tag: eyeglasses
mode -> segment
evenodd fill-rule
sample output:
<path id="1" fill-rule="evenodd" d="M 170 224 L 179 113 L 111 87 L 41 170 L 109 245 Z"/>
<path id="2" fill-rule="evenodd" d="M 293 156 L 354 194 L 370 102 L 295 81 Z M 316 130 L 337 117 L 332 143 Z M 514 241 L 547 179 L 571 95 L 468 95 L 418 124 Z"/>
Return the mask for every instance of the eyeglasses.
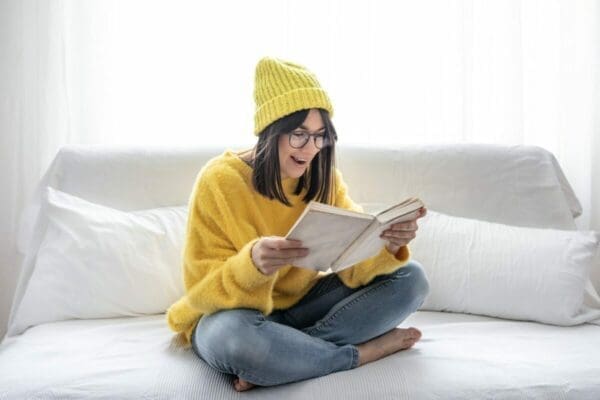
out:
<path id="1" fill-rule="evenodd" d="M 315 145 L 319 150 L 329 145 L 329 141 L 325 134 L 311 134 L 307 132 L 303 131 L 294 131 L 289 133 L 289 142 L 291 147 L 296 148 L 301 148 L 305 146 L 308 142 L 311 136 L 312 137 Z"/>

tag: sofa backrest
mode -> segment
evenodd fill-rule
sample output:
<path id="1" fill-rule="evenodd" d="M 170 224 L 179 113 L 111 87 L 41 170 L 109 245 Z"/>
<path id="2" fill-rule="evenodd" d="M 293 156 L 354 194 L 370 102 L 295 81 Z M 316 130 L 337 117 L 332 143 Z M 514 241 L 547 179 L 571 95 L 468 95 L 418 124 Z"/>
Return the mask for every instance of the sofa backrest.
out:
<path id="1" fill-rule="evenodd" d="M 453 145 L 416 145 L 391 148 L 361 147 L 337 145 L 337 165 L 349 187 L 349 195 L 369 211 L 401 200 L 407 196 L 419 196 L 430 209 L 448 214 L 516 225 L 575 229 L 573 217 L 581 214 L 581 207 L 553 154 L 537 146 L 507 146 L 480 144 L 457 144 Z M 217 147 L 178 148 L 67 145 L 59 151 L 40 183 L 36 192 L 24 211 L 19 236 L 19 249 L 25 250 L 39 209 L 41 190 L 48 185 L 90 201 L 126 211 L 187 204 L 193 183 L 200 169 L 209 159 L 222 153 L 226 148 Z"/>
<path id="2" fill-rule="evenodd" d="M 351 198 L 362 204 L 376 203 L 391 204 L 409 196 L 416 196 L 422 199 L 429 208 L 447 214 L 519 226 L 571 229 L 576 229 L 574 218 L 580 215 L 582 211 L 580 204 L 553 154 L 538 146 L 515 146 L 480 144 L 445 144 L 441 145 L 414 145 L 397 148 L 348 148 L 339 150 L 340 168 L 348 182 Z"/>

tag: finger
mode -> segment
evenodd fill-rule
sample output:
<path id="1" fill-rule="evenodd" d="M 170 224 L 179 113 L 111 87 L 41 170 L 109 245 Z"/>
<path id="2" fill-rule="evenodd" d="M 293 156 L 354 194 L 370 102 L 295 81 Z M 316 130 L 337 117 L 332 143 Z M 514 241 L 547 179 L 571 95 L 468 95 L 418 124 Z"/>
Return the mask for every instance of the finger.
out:
<path id="1" fill-rule="evenodd" d="M 419 229 L 418 228 L 417 222 L 416 220 L 412 220 L 408 225 L 406 230 L 410 230 L 410 231 Z"/>
<path id="2" fill-rule="evenodd" d="M 305 257 L 308 253 L 309 250 L 306 248 L 290 248 L 288 249 L 269 249 L 265 251 L 265 258 L 270 259 L 281 260 L 298 258 Z"/>
<path id="3" fill-rule="evenodd" d="M 397 231 L 385 232 L 382 234 L 382 238 L 387 239 L 397 239 L 406 240 L 406 239 L 410 240 L 416 237 L 416 231 L 412 230 L 414 231 Z"/>
<path id="4" fill-rule="evenodd" d="M 264 266 L 267 268 L 278 268 L 283 267 L 291 263 L 286 262 L 283 262 L 279 260 L 273 260 L 269 261 L 265 261 Z"/>
<path id="5" fill-rule="evenodd" d="M 415 235 L 406 235 L 402 234 L 404 235 L 393 236 L 395 235 L 390 235 L 383 238 L 385 240 L 387 240 L 395 244 L 402 244 L 402 245 L 406 244 L 412 240 L 417 236 Z"/>
<path id="6" fill-rule="evenodd" d="M 387 230 L 396 231 L 404 231 L 417 230 L 418 226 L 416 220 L 411 220 L 411 221 L 400 223 L 394 224 Z"/>
<path id="7" fill-rule="evenodd" d="M 267 239 L 266 243 L 269 248 L 276 249 L 282 249 L 297 248 L 302 247 L 302 241 L 294 239 L 289 239 L 278 237 L 271 237 Z"/>

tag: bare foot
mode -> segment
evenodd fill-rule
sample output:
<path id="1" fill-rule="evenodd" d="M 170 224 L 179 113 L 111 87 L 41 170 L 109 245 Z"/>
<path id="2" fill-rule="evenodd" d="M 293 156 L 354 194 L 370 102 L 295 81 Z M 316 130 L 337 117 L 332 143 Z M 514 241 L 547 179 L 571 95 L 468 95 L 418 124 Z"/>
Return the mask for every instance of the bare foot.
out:
<path id="1" fill-rule="evenodd" d="M 357 347 L 359 351 L 359 362 L 358 366 L 374 361 L 389 355 L 398 351 L 407 349 L 411 347 L 420 339 L 422 335 L 421 331 L 413 327 L 407 329 L 395 328 L 380 336 L 358 345 Z"/>
<path id="2" fill-rule="evenodd" d="M 235 377 L 233 381 L 234 387 L 236 391 L 240 392 L 248 390 L 254 387 L 255 385 L 238 377 Z"/>

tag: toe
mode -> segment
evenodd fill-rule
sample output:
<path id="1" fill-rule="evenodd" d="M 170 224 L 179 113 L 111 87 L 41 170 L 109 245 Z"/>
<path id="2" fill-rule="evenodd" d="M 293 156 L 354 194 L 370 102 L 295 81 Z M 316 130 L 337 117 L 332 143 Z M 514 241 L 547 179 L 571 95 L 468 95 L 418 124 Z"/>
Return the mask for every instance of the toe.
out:
<path id="1" fill-rule="evenodd" d="M 234 386 L 237 391 L 244 391 L 253 388 L 255 385 L 238 377 L 237 376 L 234 380 Z"/>
<path id="2" fill-rule="evenodd" d="M 417 339 L 418 339 L 422 336 L 422 332 L 416 328 L 412 327 L 411 327 L 408 329 L 410 333 L 410 337 Z"/>

